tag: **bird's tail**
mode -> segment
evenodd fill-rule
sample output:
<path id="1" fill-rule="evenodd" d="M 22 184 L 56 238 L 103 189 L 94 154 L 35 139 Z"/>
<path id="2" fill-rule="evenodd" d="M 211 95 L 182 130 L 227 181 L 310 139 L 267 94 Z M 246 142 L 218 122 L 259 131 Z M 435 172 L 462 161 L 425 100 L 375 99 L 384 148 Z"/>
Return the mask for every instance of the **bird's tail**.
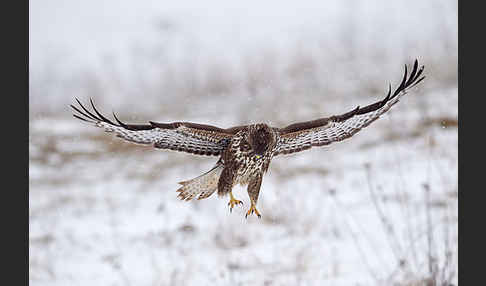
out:
<path id="1" fill-rule="evenodd" d="M 183 186 L 176 191 L 179 192 L 178 197 L 182 200 L 189 201 L 198 195 L 198 200 L 206 198 L 212 195 L 218 188 L 218 181 L 224 167 L 222 163 L 218 163 L 212 169 L 205 173 L 197 177 L 190 180 L 178 182 Z"/>

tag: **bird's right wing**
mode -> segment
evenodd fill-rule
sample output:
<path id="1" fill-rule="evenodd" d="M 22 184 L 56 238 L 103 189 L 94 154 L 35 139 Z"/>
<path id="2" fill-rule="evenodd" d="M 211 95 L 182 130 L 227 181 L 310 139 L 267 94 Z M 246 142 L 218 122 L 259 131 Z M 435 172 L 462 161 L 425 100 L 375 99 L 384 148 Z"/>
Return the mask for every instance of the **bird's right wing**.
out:
<path id="1" fill-rule="evenodd" d="M 113 132 L 118 137 L 128 141 L 140 144 L 151 145 L 156 148 L 165 149 L 190 153 L 198 155 L 209 155 L 218 156 L 227 146 L 232 136 L 245 126 L 241 126 L 225 129 L 219 128 L 215 126 L 186 122 L 160 123 L 149 121 L 149 124 L 126 124 L 122 122 L 113 114 L 116 123 L 103 116 L 95 107 L 91 98 L 90 101 L 94 113 L 85 108 L 77 98 L 76 100 L 80 108 L 70 105 L 75 112 L 73 116 L 79 119 L 93 124 L 97 127 L 102 128 L 107 132 Z"/>

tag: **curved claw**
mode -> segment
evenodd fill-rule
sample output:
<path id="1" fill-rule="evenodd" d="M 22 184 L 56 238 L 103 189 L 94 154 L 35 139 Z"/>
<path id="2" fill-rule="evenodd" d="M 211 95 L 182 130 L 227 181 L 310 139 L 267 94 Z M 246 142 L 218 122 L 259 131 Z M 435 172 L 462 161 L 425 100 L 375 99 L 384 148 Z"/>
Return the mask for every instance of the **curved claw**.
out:
<path id="1" fill-rule="evenodd" d="M 250 208 L 247 212 L 245 216 L 246 220 L 249 214 L 250 215 L 254 213 L 256 214 L 259 219 L 261 219 L 261 215 L 254 204 L 252 204 Z"/>
<path id="2" fill-rule="evenodd" d="M 230 200 L 227 205 L 228 205 L 230 209 L 230 213 L 232 213 L 232 211 L 233 207 L 239 205 L 239 204 L 243 205 L 243 202 L 232 197 L 231 196 Z"/>

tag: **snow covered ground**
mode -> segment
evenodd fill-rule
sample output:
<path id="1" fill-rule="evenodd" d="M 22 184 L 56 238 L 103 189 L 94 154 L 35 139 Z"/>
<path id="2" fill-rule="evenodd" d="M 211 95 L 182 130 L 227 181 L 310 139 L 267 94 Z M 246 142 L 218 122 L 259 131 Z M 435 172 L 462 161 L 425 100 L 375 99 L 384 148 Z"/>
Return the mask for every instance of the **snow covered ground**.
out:
<path id="1" fill-rule="evenodd" d="M 358 1 L 311 1 L 308 6 L 295 6 L 292 1 L 266 2 L 247 1 L 243 6 L 232 6 L 226 1 L 209 1 L 206 8 L 194 1 L 166 2 L 145 0 L 134 6 L 135 1 L 64 1 L 30 2 L 30 55 L 29 278 L 31 285 L 431 285 L 430 280 L 458 285 L 458 174 L 457 5 L 455 1 L 375 1 L 367 6 Z M 279 127 L 300 121 L 342 113 L 384 98 L 388 83 L 399 84 L 405 63 L 410 65 L 416 56 L 425 67 L 426 79 L 379 120 L 346 141 L 274 159 L 263 181 L 258 206 L 263 218 L 243 217 L 250 203 L 244 187 L 235 187 L 235 196 L 245 202 L 230 213 L 226 201 L 215 196 L 201 201 L 182 202 L 176 198 L 177 182 L 198 176 L 212 167 L 217 158 L 163 151 L 124 142 L 73 118 L 68 107 L 76 96 L 85 102 L 91 96 L 106 115 L 114 109 L 125 122 L 170 121 L 202 122 L 224 127 L 262 121 Z"/>
<path id="2" fill-rule="evenodd" d="M 70 118 L 44 118 L 31 121 L 30 140 L 30 281 L 35 285 L 320 285 L 371 285 L 400 283 L 410 285 L 435 273 L 441 279 L 457 283 L 457 134 L 456 89 L 424 93 L 418 88 L 405 97 L 389 114 L 347 141 L 289 156 L 275 158 L 264 180 L 259 202 L 262 219 L 243 217 L 249 202 L 244 188 L 236 187 L 236 195 L 246 203 L 229 214 L 225 201 L 214 196 L 202 201 L 182 202 L 176 198 L 177 182 L 194 177 L 211 167 L 215 159 L 161 151 L 120 141 L 97 129 Z M 429 117 L 414 116 L 419 95 L 424 101 L 451 108 Z"/>

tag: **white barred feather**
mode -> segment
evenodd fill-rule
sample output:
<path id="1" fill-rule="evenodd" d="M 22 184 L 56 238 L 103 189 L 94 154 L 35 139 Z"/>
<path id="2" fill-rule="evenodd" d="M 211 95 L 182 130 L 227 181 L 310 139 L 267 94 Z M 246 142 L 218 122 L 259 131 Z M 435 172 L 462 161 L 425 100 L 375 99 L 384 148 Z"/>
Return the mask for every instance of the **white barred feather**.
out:
<path id="1" fill-rule="evenodd" d="M 178 183 L 183 186 L 176 191 L 179 192 L 178 197 L 182 200 L 188 201 L 198 196 L 198 200 L 206 198 L 210 196 L 217 190 L 219 178 L 223 170 L 224 166 L 223 164 L 218 164 L 209 171 L 204 174 L 197 177 L 193 179 L 185 181 Z"/>
<path id="2" fill-rule="evenodd" d="M 392 95 L 391 90 L 391 84 L 387 96 L 383 100 L 362 108 L 358 107 L 356 109 L 344 114 L 327 118 L 323 118 L 311 121 L 293 124 L 279 130 L 280 134 L 279 138 L 274 150 L 275 155 L 282 154 L 288 154 L 309 149 L 314 146 L 322 146 L 343 140 L 352 136 L 376 120 L 398 102 L 403 95 L 406 94 L 407 90 L 422 81 L 425 77 L 420 77 L 425 67 L 418 68 L 418 62 L 416 59 L 411 74 L 407 78 L 407 66 L 405 66 L 405 72 L 401 83 Z"/>
<path id="3" fill-rule="evenodd" d="M 381 108 L 373 112 L 354 116 L 349 119 L 342 122 L 337 122 L 331 121 L 326 125 L 320 127 L 309 129 L 304 132 L 297 132 L 300 134 L 289 134 L 281 137 L 275 148 L 276 154 L 287 154 L 311 148 L 313 146 L 321 146 L 331 144 L 331 143 L 341 141 L 352 136 L 362 129 L 376 120 L 383 114 L 389 110 L 392 106 L 398 102 L 400 98 L 405 93 L 402 93 L 388 102 Z"/>
<path id="4" fill-rule="evenodd" d="M 224 145 L 219 144 L 215 139 L 208 137 L 204 138 L 195 134 L 190 132 L 189 128 L 181 126 L 176 129 L 167 129 L 155 128 L 147 130 L 130 130 L 120 126 L 116 126 L 106 122 L 99 121 L 94 124 L 98 127 L 102 128 L 107 132 L 111 132 L 116 134 L 116 137 L 135 143 L 147 145 L 152 145 L 157 148 L 188 152 L 189 153 L 213 155 L 217 155 L 224 149 Z"/>

